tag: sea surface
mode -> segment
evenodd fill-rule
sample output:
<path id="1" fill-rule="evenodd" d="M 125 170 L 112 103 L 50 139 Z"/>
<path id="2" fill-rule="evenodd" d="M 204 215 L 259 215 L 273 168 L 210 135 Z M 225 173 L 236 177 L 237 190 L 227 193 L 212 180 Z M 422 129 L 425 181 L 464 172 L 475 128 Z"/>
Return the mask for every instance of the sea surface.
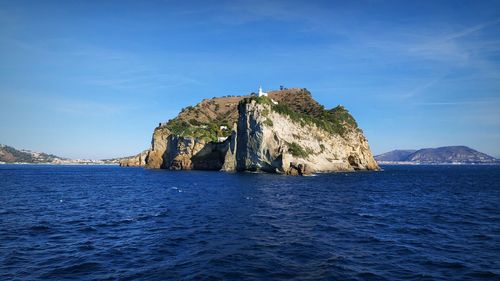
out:
<path id="1" fill-rule="evenodd" d="M 0 280 L 500 280 L 500 166 L 384 166 L 384 171 L 328 174 L 306 177 L 292 177 L 264 174 L 208 172 L 178 172 L 109 166 L 0 165 Z"/>

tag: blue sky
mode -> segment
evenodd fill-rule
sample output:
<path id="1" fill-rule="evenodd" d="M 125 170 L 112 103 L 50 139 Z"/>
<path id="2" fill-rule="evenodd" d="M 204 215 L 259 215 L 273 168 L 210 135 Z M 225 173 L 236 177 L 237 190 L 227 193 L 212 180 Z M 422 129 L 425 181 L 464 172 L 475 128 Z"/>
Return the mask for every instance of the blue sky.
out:
<path id="1" fill-rule="evenodd" d="M 157 124 L 175 116 L 181 108 L 214 96 L 244 94 L 255 91 L 261 83 L 266 91 L 281 86 L 308 88 L 318 101 L 329 108 L 341 103 L 350 110 L 364 131 L 375 154 L 398 148 L 418 148 L 451 145 L 466 145 L 500 158 L 500 1 L 221 1 L 0 1 L 0 143 L 75 158 L 102 158 L 131 155 L 149 147 L 152 131 Z"/>

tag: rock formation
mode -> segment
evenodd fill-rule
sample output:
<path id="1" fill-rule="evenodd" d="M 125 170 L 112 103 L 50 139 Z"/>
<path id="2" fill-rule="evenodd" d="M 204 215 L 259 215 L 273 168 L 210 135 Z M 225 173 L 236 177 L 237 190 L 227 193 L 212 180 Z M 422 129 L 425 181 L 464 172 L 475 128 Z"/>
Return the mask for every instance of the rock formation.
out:
<path id="1" fill-rule="evenodd" d="M 237 129 L 238 135 L 236 159 L 237 165 L 236 169 L 240 171 L 246 170 L 284 173 L 291 174 L 301 174 L 315 172 L 324 172 L 358 170 L 376 170 L 378 167 L 371 153 L 366 140 L 360 131 L 353 128 L 348 130 L 343 135 L 330 133 L 314 123 L 301 122 L 288 115 L 274 111 L 272 105 L 258 102 L 254 99 L 240 104 L 238 125 Z"/>
<path id="2" fill-rule="evenodd" d="M 140 153 L 134 156 L 123 158 L 122 157 L 119 161 L 119 165 L 122 166 L 126 167 L 141 166 L 145 166 L 146 164 L 146 160 L 149 153 L 149 150 L 145 150 Z"/>
<path id="3" fill-rule="evenodd" d="M 330 110 L 326 110 L 312 98 L 309 92 L 303 88 L 268 92 L 268 96 L 249 96 L 216 98 L 203 101 L 194 107 L 183 109 L 179 116 L 157 127 L 153 134 L 151 149 L 119 164 L 126 166 L 139 164 L 149 168 L 157 168 L 177 170 L 189 170 L 258 171 L 296 175 L 323 172 L 363 170 L 374 170 L 378 169 L 365 137 L 348 111 L 340 106 Z"/>

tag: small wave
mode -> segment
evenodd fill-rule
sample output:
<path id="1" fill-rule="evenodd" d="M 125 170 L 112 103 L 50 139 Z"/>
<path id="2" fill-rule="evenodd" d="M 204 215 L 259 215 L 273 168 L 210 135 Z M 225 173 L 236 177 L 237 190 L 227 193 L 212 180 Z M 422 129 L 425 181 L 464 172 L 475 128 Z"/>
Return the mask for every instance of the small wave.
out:
<path id="1" fill-rule="evenodd" d="M 155 212 L 157 213 L 144 214 L 140 214 L 136 219 L 136 220 L 141 221 L 146 220 L 157 217 L 163 217 L 167 216 L 168 212 L 168 210 L 164 210 L 166 211 Z"/>
<path id="2" fill-rule="evenodd" d="M 138 220 L 138 218 L 130 217 L 132 218 L 126 218 L 121 220 L 116 223 L 118 224 L 126 224 L 131 223 Z"/>
<path id="3" fill-rule="evenodd" d="M 362 280 L 383 280 L 385 279 L 381 276 L 371 272 L 362 272 L 357 274 L 357 276 Z"/>
<path id="4" fill-rule="evenodd" d="M 87 241 L 77 247 L 79 248 L 77 249 L 85 251 L 89 250 L 93 250 L 94 248 L 92 244 L 92 242 L 88 241 Z"/>
<path id="5" fill-rule="evenodd" d="M 47 274 L 42 275 L 43 278 L 55 278 L 61 275 L 69 275 L 88 272 L 93 272 L 100 268 L 101 267 L 100 263 L 94 262 L 84 262 L 82 263 L 81 263 L 64 267 L 57 268 L 46 273 Z"/>
<path id="6" fill-rule="evenodd" d="M 466 268 L 466 265 L 460 262 L 454 261 L 442 261 L 428 260 L 424 262 L 424 265 L 435 266 L 435 267 L 444 268 L 457 269 L 462 268 Z"/>
<path id="7" fill-rule="evenodd" d="M 369 218 L 374 218 L 375 216 L 370 214 L 364 213 L 357 213 L 358 216 Z"/>
<path id="8" fill-rule="evenodd" d="M 396 232 L 401 233 L 409 234 L 426 235 L 433 234 L 437 234 L 437 232 L 425 227 L 401 227 L 396 229 Z"/>
<path id="9" fill-rule="evenodd" d="M 160 212 L 150 213 L 140 214 L 134 217 L 130 217 L 122 219 L 98 224 L 97 227 L 110 227 L 117 226 L 125 224 L 129 224 L 135 222 L 148 220 L 154 218 L 159 218 L 168 216 L 169 210 L 165 210 Z"/>
<path id="10" fill-rule="evenodd" d="M 15 212 L 10 210 L 0 210 L 0 215 L 4 215 L 15 214 Z"/>
<path id="11" fill-rule="evenodd" d="M 97 229 L 91 226 L 86 226 L 78 229 L 80 230 L 78 231 L 83 232 L 93 232 L 97 231 Z"/>
<path id="12" fill-rule="evenodd" d="M 472 238 L 480 240 L 489 240 L 494 239 L 491 236 L 483 234 L 476 234 L 472 236 Z"/>
<path id="13" fill-rule="evenodd" d="M 30 231 L 35 232 L 46 232 L 50 231 L 50 227 L 46 225 L 34 225 L 36 226 L 31 226 L 29 229 Z"/>
<path id="14" fill-rule="evenodd" d="M 367 236 L 369 237 L 364 237 L 362 238 L 358 241 L 356 242 L 361 243 L 378 243 L 383 242 L 382 240 L 376 237 L 372 236 Z"/>
<path id="15" fill-rule="evenodd" d="M 498 280 L 496 279 L 500 277 L 500 275 L 494 272 L 490 271 L 474 271 L 465 275 L 468 277 L 469 277 L 474 280 L 480 279 L 491 280 Z"/>
<path id="16" fill-rule="evenodd" d="M 23 257 L 25 254 L 21 252 L 14 250 L 4 256 L 3 261 L 3 266 L 8 266 L 27 262 L 28 260 L 27 258 Z"/>
<path id="17" fill-rule="evenodd" d="M 167 210 L 159 212 L 158 212 L 153 215 L 155 217 L 164 217 L 168 215 L 169 211 Z"/>

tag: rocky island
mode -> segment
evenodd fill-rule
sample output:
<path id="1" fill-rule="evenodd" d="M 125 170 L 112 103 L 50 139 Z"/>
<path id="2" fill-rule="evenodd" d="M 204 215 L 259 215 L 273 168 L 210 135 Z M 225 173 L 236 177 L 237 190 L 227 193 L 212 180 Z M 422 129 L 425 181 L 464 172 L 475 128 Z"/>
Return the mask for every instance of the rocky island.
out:
<path id="1" fill-rule="evenodd" d="M 259 93 L 246 96 L 229 96 L 202 100 L 198 105 L 184 108 L 177 117 L 159 125 L 153 132 L 151 148 L 136 155 L 119 161 L 121 166 L 144 166 L 148 168 L 178 170 L 256 171 L 297 175 L 322 172 L 365 170 L 379 170 L 378 166 L 369 147 L 368 142 L 355 120 L 344 107 L 340 106 L 328 110 L 313 99 L 311 93 L 305 89 L 294 88 L 274 91 L 264 94 L 260 88 Z"/>

